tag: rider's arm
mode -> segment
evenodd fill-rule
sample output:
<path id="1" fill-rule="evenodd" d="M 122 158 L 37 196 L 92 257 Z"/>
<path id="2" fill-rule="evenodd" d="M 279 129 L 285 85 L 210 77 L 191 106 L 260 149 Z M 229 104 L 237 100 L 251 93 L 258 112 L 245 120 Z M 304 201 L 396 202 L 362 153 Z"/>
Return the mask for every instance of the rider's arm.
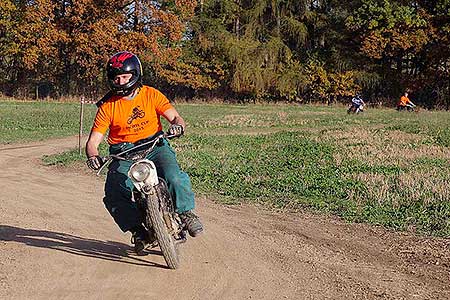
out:
<path id="1" fill-rule="evenodd" d="M 98 148 L 104 137 L 105 136 L 101 133 L 97 131 L 91 131 L 90 135 L 86 143 L 86 155 L 88 158 L 99 155 Z"/>
<path id="2" fill-rule="evenodd" d="M 164 118 L 166 118 L 170 123 L 171 124 L 177 124 L 182 126 L 184 131 L 186 126 L 184 119 L 179 115 L 175 108 L 169 108 L 171 109 L 167 109 L 163 114 Z"/>

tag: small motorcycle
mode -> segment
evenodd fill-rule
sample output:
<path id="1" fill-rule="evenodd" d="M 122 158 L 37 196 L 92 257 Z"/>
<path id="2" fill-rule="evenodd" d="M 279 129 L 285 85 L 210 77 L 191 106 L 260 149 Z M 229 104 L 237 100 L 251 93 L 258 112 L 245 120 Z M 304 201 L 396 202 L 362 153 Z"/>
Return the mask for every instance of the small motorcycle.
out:
<path id="1" fill-rule="evenodd" d="M 154 149 L 157 144 L 165 138 L 169 139 L 177 136 L 160 133 L 150 140 L 117 154 L 105 157 L 105 164 L 98 170 L 97 175 L 99 175 L 103 168 L 108 165 L 114 160 L 125 160 L 133 162 L 128 172 L 128 176 L 134 184 L 134 188 L 132 192 L 132 200 L 136 202 L 139 211 L 144 221 L 144 225 L 149 233 L 149 240 L 156 236 L 156 241 L 150 246 L 153 247 L 159 246 L 164 258 L 169 268 L 174 269 L 178 268 L 180 264 L 179 253 L 179 244 L 185 242 L 187 235 L 184 224 L 175 210 L 174 202 L 170 195 L 165 180 L 157 176 L 157 171 L 154 163 L 146 158 L 149 153 Z"/>
<path id="2" fill-rule="evenodd" d="M 396 109 L 398 110 L 396 111 L 403 111 L 414 112 L 418 112 L 419 110 L 417 106 L 415 105 L 408 105 L 404 106 L 398 105 Z"/>
<path id="3" fill-rule="evenodd" d="M 347 114 L 351 114 L 354 113 L 358 114 L 359 113 L 364 112 L 364 107 L 363 105 L 359 105 L 351 104 L 347 110 Z"/>

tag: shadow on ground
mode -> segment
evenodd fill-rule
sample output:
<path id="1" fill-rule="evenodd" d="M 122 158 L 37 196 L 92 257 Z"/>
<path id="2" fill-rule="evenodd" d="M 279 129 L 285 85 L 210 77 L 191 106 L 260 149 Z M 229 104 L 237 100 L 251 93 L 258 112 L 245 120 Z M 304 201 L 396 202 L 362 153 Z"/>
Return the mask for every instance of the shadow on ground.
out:
<path id="1" fill-rule="evenodd" d="M 72 254 L 129 264 L 145 266 L 150 266 L 163 268 L 167 268 L 167 266 L 151 262 L 129 254 L 133 253 L 129 245 L 121 243 L 109 241 L 102 241 L 93 239 L 89 239 L 69 234 L 62 233 L 43 230 L 28 229 L 5 225 L 0 225 L 0 241 L 10 241 L 22 243 L 28 246 L 52 249 Z M 155 255 L 162 255 L 159 251 L 149 250 L 145 253 Z"/>

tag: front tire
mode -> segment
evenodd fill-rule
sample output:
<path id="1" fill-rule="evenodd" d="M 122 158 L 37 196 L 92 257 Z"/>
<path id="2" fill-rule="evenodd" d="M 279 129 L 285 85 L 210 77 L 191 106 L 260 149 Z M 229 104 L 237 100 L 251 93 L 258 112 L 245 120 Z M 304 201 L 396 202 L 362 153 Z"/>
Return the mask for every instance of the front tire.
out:
<path id="1" fill-rule="evenodd" d="M 348 108 L 347 113 L 348 114 L 355 113 L 356 111 L 355 107 L 352 105 Z"/>
<path id="2" fill-rule="evenodd" d="M 173 237 L 169 233 L 165 221 L 164 221 L 162 213 L 159 208 L 159 200 L 156 195 L 149 195 L 147 198 L 147 220 L 152 226 L 154 230 L 162 253 L 167 264 L 170 269 L 177 269 L 180 264 L 177 248 Z"/>

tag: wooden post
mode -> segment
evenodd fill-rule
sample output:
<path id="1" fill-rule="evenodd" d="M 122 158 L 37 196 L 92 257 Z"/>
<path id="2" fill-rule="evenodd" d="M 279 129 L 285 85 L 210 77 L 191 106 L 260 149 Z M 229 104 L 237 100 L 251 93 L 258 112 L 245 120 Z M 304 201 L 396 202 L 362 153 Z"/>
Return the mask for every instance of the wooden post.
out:
<path id="1" fill-rule="evenodd" d="M 80 100 L 80 113 L 79 130 L 79 135 L 78 142 L 79 154 L 81 157 L 82 153 L 81 143 L 83 126 L 84 110 L 84 105 L 85 99 L 83 95 Z"/>

